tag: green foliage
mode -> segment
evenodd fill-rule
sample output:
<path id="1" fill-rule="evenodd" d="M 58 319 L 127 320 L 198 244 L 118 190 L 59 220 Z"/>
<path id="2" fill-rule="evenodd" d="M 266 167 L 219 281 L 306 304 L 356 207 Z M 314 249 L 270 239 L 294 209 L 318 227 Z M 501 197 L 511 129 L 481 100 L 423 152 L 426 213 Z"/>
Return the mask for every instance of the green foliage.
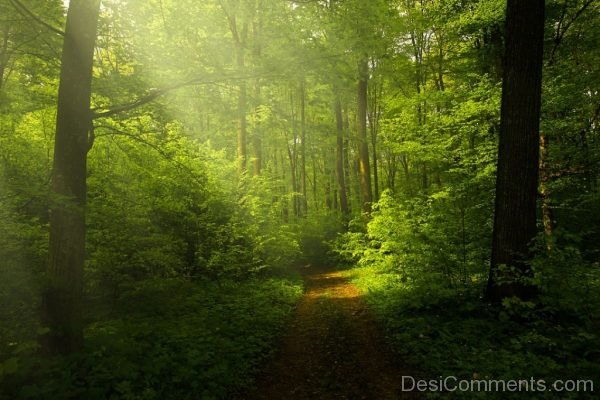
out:
<path id="1" fill-rule="evenodd" d="M 544 198 L 540 199 L 540 232 L 543 212 L 552 221 L 533 246 L 536 256 L 531 263 L 539 296 L 528 302 L 509 297 L 500 307 L 490 307 L 481 301 L 489 269 L 494 195 L 496 144 L 499 121 L 499 82 L 501 71 L 503 1 L 448 2 L 411 3 L 415 9 L 406 10 L 407 35 L 413 40 L 403 43 L 414 58 L 408 67 L 396 59 L 396 72 L 407 77 L 389 81 L 390 88 L 401 87 L 401 95 L 395 94 L 386 100 L 380 123 L 379 149 L 388 177 L 388 188 L 379 199 L 369 220 L 357 219 L 332 244 L 332 249 L 344 264 L 357 267 L 346 272 L 360 288 L 386 330 L 388 339 L 400 359 L 420 369 L 424 378 L 452 375 L 462 379 L 514 379 L 536 377 L 550 382 L 555 379 L 593 379 L 600 375 L 597 338 L 599 299 L 598 233 L 597 116 L 595 69 L 582 66 L 596 63 L 599 50 L 589 42 L 598 38 L 598 8 L 582 9 L 584 2 L 549 2 L 548 34 L 542 127 L 546 142 L 542 171 Z M 524 394 L 492 393 L 468 393 L 468 398 L 521 398 Z M 582 393 L 545 393 L 539 398 L 588 398 Z M 461 393 L 440 394 L 428 393 L 428 398 L 461 397 Z M 419 73 L 427 77 L 424 83 L 414 79 Z M 416 83 L 421 86 L 411 91 L 405 88 Z M 556 36 L 563 34 L 562 42 L 557 46 Z M 564 27 L 570 22 L 582 28 Z M 565 53 L 572 45 L 574 54 Z"/>
<path id="2" fill-rule="evenodd" d="M 4 389 L 0 393 L 1 399 L 56 399 L 75 398 L 100 399 L 224 399 L 249 383 L 257 366 L 273 348 L 274 338 L 280 334 L 303 289 L 298 276 L 262 280 L 209 282 L 192 283 L 179 279 L 146 280 L 135 285 L 114 304 L 106 315 L 98 312 L 105 304 L 96 304 L 92 309 L 94 318 L 86 329 L 86 348 L 84 352 L 69 358 L 42 361 L 31 358 L 30 354 L 38 347 L 27 348 L 28 342 L 14 343 L 13 356 L 0 363 L 0 383 Z"/>
<path id="3" fill-rule="evenodd" d="M 88 156 L 87 253 L 85 270 L 86 350 L 67 359 L 45 360 L 37 357 L 37 336 L 44 333 L 38 310 L 47 257 L 49 203 L 65 201 L 49 195 L 62 36 L 50 32 L 10 1 L 0 3 L 0 367 L 1 398 L 125 398 L 226 398 L 249 382 L 252 371 L 271 348 L 301 290 L 297 278 L 285 279 L 290 264 L 329 264 L 335 254 L 340 265 L 361 267 L 349 272 L 387 329 L 389 339 L 403 358 L 423 368 L 423 374 L 508 378 L 530 374 L 548 379 L 564 376 L 598 376 L 597 349 L 600 222 L 599 64 L 600 20 L 597 2 L 548 0 L 542 129 L 547 142 L 541 177 L 544 187 L 539 209 L 553 221 L 535 245 L 537 255 L 532 264 L 540 297 L 527 303 L 508 298 L 498 310 L 480 303 L 489 265 L 502 65 L 504 0 L 384 1 L 281 1 L 103 0 L 95 58 L 92 104 L 98 113 L 135 103 L 110 116 L 94 120 L 95 143 Z M 378 198 L 370 215 L 362 215 L 356 121 L 357 60 L 369 59 L 368 115 L 370 164 L 377 163 Z M 22 3 L 46 23 L 61 30 L 65 19 L 63 1 L 28 0 Z M 343 149 L 344 178 L 352 214 L 340 216 L 336 152 Z M 245 109 L 248 170 L 240 170 L 238 134 L 241 108 Z M 342 105 L 343 148 L 337 149 L 335 103 Z M 260 174 L 253 166 L 260 157 Z"/>
<path id="4" fill-rule="evenodd" d="M 367 301 L 386 330 L 386 336 L 400 360 L 418 368 L 423 378 L 455 376 L 459 379 L 488 379 L 507 380 L 536 378 L 545 380 L 550 385 L 555 379 L 593 379 L 599 376 L 597 322 L 584 312 L 562 314 L 557 312 L 557 301 L 547 304 L 507 300 L 499 311 L 480 302 L 478 286 L 470 286 L 459 291 L 432 284 L 420 285 L 407 282 L 400 273 L 387 271 L 384 267 L 370 266 L 351 270 L 346 273 L 363 292 Z M 522 398 L 523 393 L 465 392 L 445 393 L 443 398 L 463 398 L 467 393 L 469 398 L 495 399 Z M 545 393 L 543 398 L 553 399 L 572 398 L 594 398 L 592 393 Z M 440 393 L 428 393 L 426 398 L 440 398 Z M 574 299 L 575 295 L 562 293 L 562 297 Z M 598 299 L 596 286 L 595 302 Z"/>

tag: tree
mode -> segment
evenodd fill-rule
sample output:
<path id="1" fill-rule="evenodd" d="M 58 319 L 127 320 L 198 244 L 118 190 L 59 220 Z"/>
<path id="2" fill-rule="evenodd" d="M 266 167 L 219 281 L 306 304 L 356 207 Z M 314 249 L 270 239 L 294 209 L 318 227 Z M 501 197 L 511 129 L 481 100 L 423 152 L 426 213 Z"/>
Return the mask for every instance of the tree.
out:
<path id="1" fill-rule="evenodd" d="M 344 144 L 344 129 L 343 122 L 342 103 L 338 95 L 335 102 L 336 130 L 336 179 L 340 202 L 340 208 L 345 219 L 347 219 L 350 214 L 350 212 L 347 195 L 346 181 L 345 177 L 344 158 L 345 151 Z"/>
<path id="2" fill-rule="evenodd" d="M 366 58 L 359 62 L 359 75 L 357 101 L 358 106 L 357 115 L 357 130 L 359 145 L 359 166 L 360 184 L 362 197 L 361 202 L 363 211 L 368 213 L 371 209 L 371 204 L 373 200 L 371 181 L 371 175 L 369 159 L 369 155 L 367 131 L 367 115 L 369 66 Z"/>
<path id="3" fill-rule="evenodd" d="M 46 352 L 52 354 L 64 354 L 78 350 L 83 344 L 82 317 L 82 297 L 85 250 L 85 225 L 87 153 L 90 147 L 91 120 L 90 104 L 94 48 L 101 0 L 72 0 L 68 10 L 63 48 L 58 99 L 52 184 L 53 200 L 50 207 L 50 222 L 48 280 L 43 297 L 43 310 L 44 322 L 49 330 L 42 339 Z"/>
<path id="4" fill-rule="evenodd" d="M 235 57 L 235 61 L 238 71 L 243 72 L 246 67 L 246 49 L 248 44 L 249 26 L 248 17 L 246 8 L 247 4 L 236 0 L 228 3 L 220 2 L 221 7 L 226 16 L 229 27 L 234 43 Z M 246 173 L 248 157 L 247 150 L 247 96 L 247 83 L 242 79 L 238 85 L 239 90 L 237 115 L 238 119 L 237 150 L 237 154 L 241 171 Z M 237 21 L 241 19 L 241 26 Z"/>
<path id="5" fill-rule="evenodd" d="M 491 264 L 486 296 L 487 301 L 497 302 L 506 297 L 515 296 L 527 298 L 534 294 L 534 289 L 526 280 L 532 274 L 528 262 L 531 256 L 530 245 L 536 234 L 536 206 L 539 168 L 539 128 L 540 120 L 545 0 L 524 1 L 508 0 L 506 12 L 506 41 L 504 75 L 501 108 L 501 122 L 499 143 L 495 209 Z"/>

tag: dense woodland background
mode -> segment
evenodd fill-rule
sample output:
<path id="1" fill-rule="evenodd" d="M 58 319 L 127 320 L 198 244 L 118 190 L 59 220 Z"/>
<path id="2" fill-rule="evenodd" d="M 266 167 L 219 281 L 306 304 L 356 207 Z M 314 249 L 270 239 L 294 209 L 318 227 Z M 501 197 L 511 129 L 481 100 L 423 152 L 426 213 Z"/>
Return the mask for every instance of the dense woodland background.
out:
<path id="1" fill-rule="evenodd" d="M 492 295 L 488 283 L 492 250 L 502 87 L 507 68 L 527 62 L 528 54 L 506 54 L 505 0 L 205 0 L 102 0 L 72 0 L 67 25 L 67 6 L 58 0 L 0 0 L 0 399 L 122 398 L 127 399 L 221 399 L 252 386 L 254 372 L 274 347 L 303 288 L 294 266 L 333 264 L 343 267 L 363 292 L 398 355 L 425 376 L 453 375 L 512 379 L 519 377 L 594 379 L 600 378 L 598 323 L 600 272 L 600 2 L 592 0 L 547 0 L 545 6 L 541 125 L 535 134 L 537 153 L 533 224 L 536 238 L 522 242 L 532 250 L 522 261 L 492 262 L 492 276 L 517 276 L 509 270 L 520 270 L 518 287 Z M 61 173 L 79 173 L 80 193 L 61 190 Z M 85 101 L 85 55 L 76 51 L 88 43 L 92 88 Z M 79 148 L 61 159 L 58 138 L 77 141 Z M 62 265 L 74 266 L 86 259 L 82 272 L 60 277 Z M 508 175 L 517 192 L 526 186 L 523 175 Z M 509 236 L 520 237 L 523 227 L 507 225 Z M 513 96 L 517 110 L 531 98 Z M 526 50 L 530 36 L 517 38 Z M 473 393 L 471 398 L 490 398 L 492 394 Z"/>

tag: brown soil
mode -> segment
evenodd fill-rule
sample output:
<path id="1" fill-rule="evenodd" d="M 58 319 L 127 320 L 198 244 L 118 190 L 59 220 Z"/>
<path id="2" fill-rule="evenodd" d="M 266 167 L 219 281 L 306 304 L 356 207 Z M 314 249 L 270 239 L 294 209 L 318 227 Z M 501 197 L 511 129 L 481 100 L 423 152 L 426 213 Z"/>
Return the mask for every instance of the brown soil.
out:
<path id="1" fill-rule="evenodd" d="M 388 351 L 381 335 L 361 298 L 360 292 L 341 273 L 326 269 L 310 267 L 305 270 L 306 292 L 300 303 L 281 348 L 258 378 L 255 392 L 240 398 L 245 399 L 264 400 L 349 399 L 356 400 L 363 399 L 384 400 L 421 398 L 414 393 L 401 392 L 402 376 L 411 374 L 401 367 Z"/>

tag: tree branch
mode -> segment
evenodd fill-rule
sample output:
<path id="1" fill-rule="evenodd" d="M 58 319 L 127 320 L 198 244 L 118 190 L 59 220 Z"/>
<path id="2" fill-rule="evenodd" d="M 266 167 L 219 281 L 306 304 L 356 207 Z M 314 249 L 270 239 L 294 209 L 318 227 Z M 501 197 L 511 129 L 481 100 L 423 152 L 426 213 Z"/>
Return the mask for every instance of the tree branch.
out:
<path id="1" fill-rule="evenodd" d="M 567 23 L 563 25 L 566 12 L 567 8 L 567 1 L 565 1 L 560 20 L 559 21 L 555 38 L 554 39 L 554 45 L 552 49 L 548 65 L 552 65 L 554 62 L 556 53 L 566 33 L 572 25 L 595 0 L 587 0 L 577 12 L 572 16 Z"/>
<path id="2" fill-rule="evenodd" d="M 250 75 L 248 76 L 227 77 L 213 78 L 196 78 L 175 84 L 170 85 L 160 88 L 151 89 L 148 93 L 137 100 L 133 102 L 121 105 L 115 106 L 111 108 L 103 110 L 98 108 L 91 110 L 91 120 L 108 117 L 124 112 L 132 110 L 148 103 L 172 91 L 189 86 L 212 84 L 226 81 L 237 80 L 255 79 L 258 75 Z"/>
<path id="3" fill-rule="evenodd" d="M 38 16 L 31 11 L 19 0 L 10 0 L 13 5 L 17 10 L 21 14 L 32 19 L 38 23 L 45 27 L 51 31 L 62 36 L 66 35 L 63 31 L 55 27 L 44 21 Z"/>
<path id="4" fill-rule="evenodd" d="M 157 145 L 153 144 L 139 136 L 119 129 L 109 125 L 98 125 L 93 127 L 96 129 L 103 129 L 111 133 L 98 134 L 97 137 L 114 136 L 124 136 L 151 148 L 154 150 L 166 160 L 183 170 L 200 186 L 203 187 L 204 183 L 200 177 L 189 167 L 173 158 Z M 143 133 L 153 133 L 151 132 L 140 132 Z M 126 153 L 126 150 L 121 149 Z"/>

